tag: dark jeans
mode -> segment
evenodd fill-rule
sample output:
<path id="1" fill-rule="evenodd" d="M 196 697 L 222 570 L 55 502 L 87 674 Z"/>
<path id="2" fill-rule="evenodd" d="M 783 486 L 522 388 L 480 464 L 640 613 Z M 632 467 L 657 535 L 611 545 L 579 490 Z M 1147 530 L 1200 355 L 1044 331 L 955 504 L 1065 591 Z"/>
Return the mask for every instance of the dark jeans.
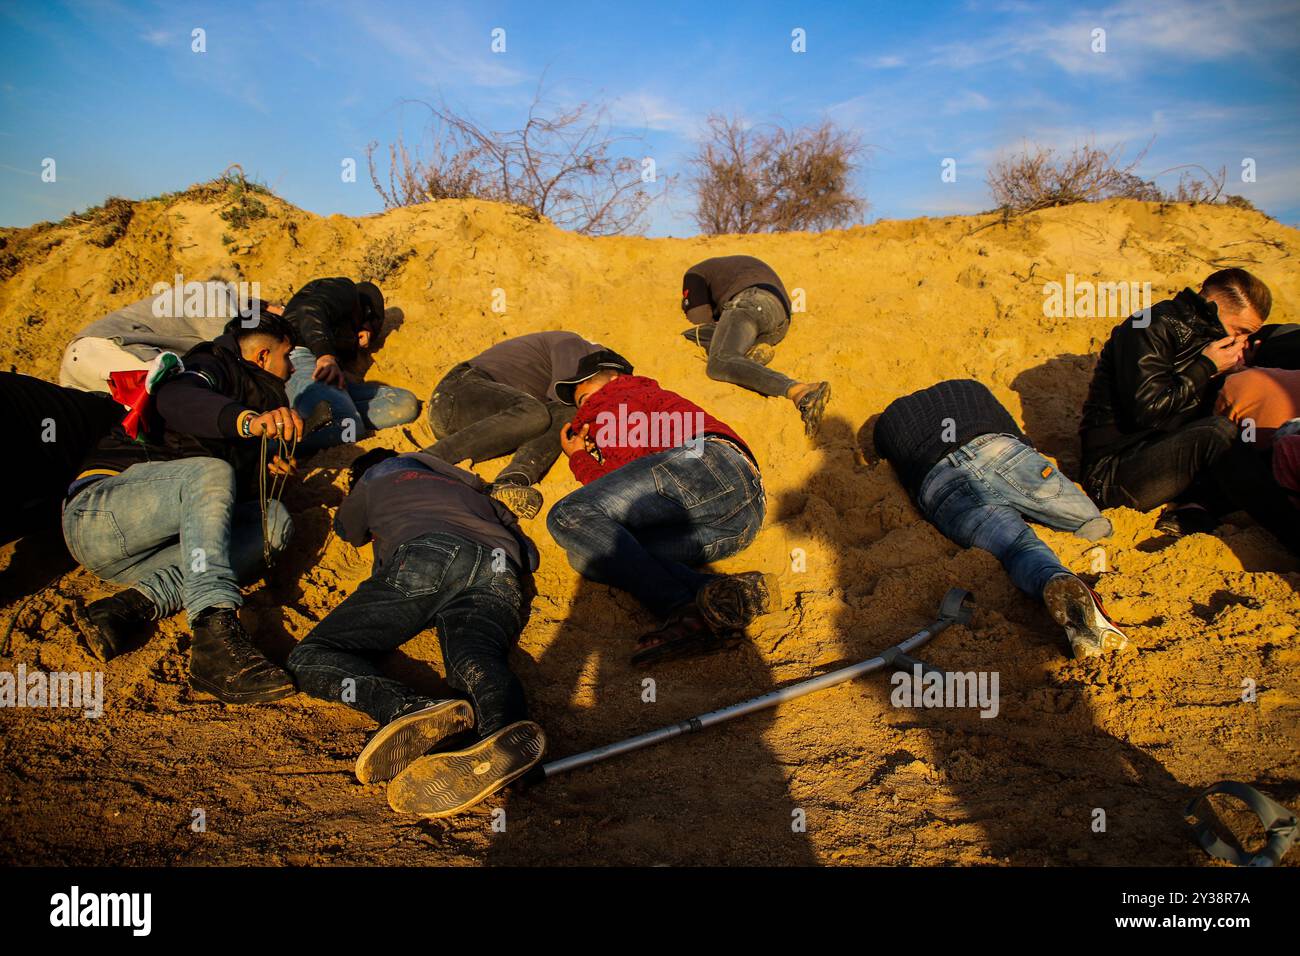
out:
<path id="1" fill-rule="evenodd" d="M 693 599 L 701 587 L 714 576 L 693 569 L 740 552 L 756 537 L 765 515 L 765 495 L 757 466 L 732 445 L 706 439 L 695 446 L 683 446 L 636 459 L 557 501 L 547 518 L 548 529 L 567 554 L 572 567 L 587 578 L 625 590 L 660 618 Z"/>
<path id="2" fill-rule="evenodd" d="M 507 654 L 523 629 L 525 604 L 519 570 L 508 559 L 494 558 L 490 549 L 449 533 L 430 533 L 402 544 L 385 570 L 377 571 L 335 609 L 290 653 L 287 665 L 302 691 L 320 699 L 342 702 L 373 717 L 382 726 L 404 707 L 428 697 L 382 674 L 375 662 L 383 654 L 394 650 L 430 626 L 436 627 L 450 685 L 467 696 L 474 708 L 481 737 L 527 716 L 523 688 L 507 664 Z"/>
<path id="3" fill-rule="evenodd" d="M 790 319 L 781 300 L 774 294 L 764 289 L 755 287 L 740 292 L 723 305 L 708 348 L 707 375 L 712 379 L 740 386 L 767 396 L 783 397 L 794 384 L 794 380 L 746 357 L 747 351 L 757 343 L 774 345 L 783 340 L 789 329 Z"/>
<path id="4" fill-rule="evenodd" d="M 1232 422 L 1219 416 L 1211 416 L 1192 422 L 1178 431 L 1165 434 L 1091 463 L 1086 469 L 1084 488 L 1103 507 L 1127 507 L 1146 512 L 1183 496 L 1203 473 L 1237 443 L 1237 428 Z"/>
<path id="5" fill-rule="evenodd" d="M 463 363 L 448 372 L 436 387 L 429 404 L 429 423 L 439 440 L 424 451 L 452 464 L 468 459 L 478 463 L 514 452 L 513 458 L 498 477 L 522 484 L 535 484 L 543 478 L 560 455 L 560 430 L 572 420 L 575 409 L 560 402 L 543 402 L 524 392 L 495 381 L 481 371 Z"/>

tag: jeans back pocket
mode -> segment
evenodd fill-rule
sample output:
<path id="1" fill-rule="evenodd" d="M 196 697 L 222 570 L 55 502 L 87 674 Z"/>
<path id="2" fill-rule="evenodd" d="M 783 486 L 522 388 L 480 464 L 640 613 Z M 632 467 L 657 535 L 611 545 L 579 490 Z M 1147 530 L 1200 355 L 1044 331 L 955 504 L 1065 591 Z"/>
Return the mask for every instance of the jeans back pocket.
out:
<path id="1" fill-rule="evenodd" d="M 435 593 L 442 589 L 447 573 L 459 554 L 461 548 L 457 544 L 426 538 L 406 542 L 398 548 L 385 575 L 386 582 L 407 597 L 418 597 Z"/>
<path id="2" fill-rule="evenodd" d="M 1060 496 L 1063 490 L 1062 477 L 1058 469 L 1043 456 L 1032 448 L 1026 447 L 1005 461 L 995 465 L 992 471 L 1018 493 L 1028 498 L 1040 501 L 1046 501 Z"/>
<path id="3" fill-rule="evenodd" d="M 653 466 L 652 471 L 657 491 L 662 495 L 676 502 L 689 511 L 731 493 L 736 488 L 710 460 L 709 450 L 705 448 L 698 456 L 682 450 Z"/>

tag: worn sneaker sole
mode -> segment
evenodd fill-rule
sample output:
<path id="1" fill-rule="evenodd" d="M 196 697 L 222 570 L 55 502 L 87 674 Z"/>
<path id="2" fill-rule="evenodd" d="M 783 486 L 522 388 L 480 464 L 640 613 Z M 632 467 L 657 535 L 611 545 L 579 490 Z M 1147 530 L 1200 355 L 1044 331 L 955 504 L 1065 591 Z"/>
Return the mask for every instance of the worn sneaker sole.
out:
<path id="1" fill-rule="evenodd" d="M 470 808 L 526 773 L 539 762 L 545 749 L 545 736 L 541 726 L 531 721 L 519 721 L 500 730 L 465 750 L 431 754 L 418 759 L 391 781 L 388 790 L 389 805 L 394 811 L 432 818 L 449 816 Z"/>
<path id="2" fill-rule="evenodd" d="M 394 720 L 379 729 L 358 756 L 355 766 L 356 778 L 364 784 L 391 780 L 440 741 L 454 733 L 474 727 L 473 707 L 465 700 L 446 700 Z"/>
<path id="3" fill-rule="evenodd" d="M 1093 593 L 1084 582 L 1074 576 L 1062 576 L 1049 581 L 1042 598 L 1050 614 L 1065 630 L 1074 656 L 1091 657 L 1126 649 L 1128 645 L 1127 638 L 1105 615 Z"/>
<path id="4" fill-rule="evenodd" d="M 234 704 L 262 703 L 275 701 L 294 695 L 298 691 L 286 674 L 285 683 L 264 690 L 239 693 L 231 693 L 224 690 L 219 686 L 190 674 L 189 683 L 193 689 L 209 694 L 225 703 Z"/>
<path id="5" fill-rule="evenodd" d="M 813 437 L 820 427 L 823 416 L 831 394 L 830 382 L 823 382 L 816 386 L 800 400 L 798 407 L 805 426 L 805 432 L 808 437 Z"/>
<path id="6" fill-rule="evenodd" d="M 543 497 L 540 491 L 530 486 L 494 485 L 490 490 L 490 495 L 510 509 L 518 517 L 526 519 L 532 519 L 539 513 L 543 504 Z"/>
<path id="7" fill-rule="evenodd" d="M 778 575 L 755 572 L 746 572 L 741 574 L 724 576 L 709 582 L 697 593 L 696 601 L 702 617 L 717 632 L 742 629 L 757 617 L 770 613 L 782 605 Z"/>

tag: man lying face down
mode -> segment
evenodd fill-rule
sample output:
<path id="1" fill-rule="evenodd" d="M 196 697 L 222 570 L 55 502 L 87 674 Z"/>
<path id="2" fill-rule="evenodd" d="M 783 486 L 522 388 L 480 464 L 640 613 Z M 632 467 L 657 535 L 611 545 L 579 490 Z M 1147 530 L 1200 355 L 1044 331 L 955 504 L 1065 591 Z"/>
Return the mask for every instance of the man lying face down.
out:
<path id="1" fill-rule="evenodd" d="M 372 574 L 290 653 L 288 666 L 304 692 L 321 699 L 344 703 L 371 716 L 381 726 L 357 759 L 356 774 L 361 783 L 388 781 L 389 806 L 399 812 L 439 818 L 468 808 L 522 775 L 539 762 L 546 742 L 541 727 L 528 719 L 523 688 L 506 661 L 526 619 L 537 552 L 506 505 L 490 497 L 488 486 L 478 477 L 422 452 L 402 454 L 377 448 L 362 455 L 352 466 L 349 494 L 335 514 L 335 531 L 355 547 L 371 541 L 374 559 Z M 437 629 L 449 684 L 470 699 L 434 699 L 384 675 L 375 662 L 430 627 Z"/>
<path id="2" fill-rule="evenodd" d="M 1067 568 L 1026 523 L 1026 517 L 1095 542 L 1113 531 L 1094 503 L 1029 443 L 1012 417 L 983 384 L 969 380 L 944 381 L 893 401 L 877 419 L 872 436 L 875 454 L 890 461 L 923 515 L 950 539 L 964 547 L 981 547 L 999 559 L 1018 588 L 1044 604 L 1065 633 L 1074 656 L 1095 656 L 1127 646 L 1125 637 L 1107 616 L 1096 594 Z"/>
<path id="3" fill-rule="evenodd" d="M 236 318 L 216 340 L 196 346 L 183 357 L 184 371 L 156 386 L 138 439 L 119 425 L 95 446 L 69 490 L 63 513 L 63 532 L 72 557 L 103 580 L 130 586 L 108 598 L 74 608 L 74 618 L 89 648 L 101 661 L 114 657 L 151 622 L 185 609 L 192 631 L 190 685 L 231 704 L 275 700 L 294 692 L 289 676 L 255 649 L 236 612 L 243 602 L 239 584 L 263 572 L 265 551 L 279 552 L 287 545 L 293 524 L 279 501 L 268 501 L 264 528 L 258 493 L 262 477 L 262 437 L 295 441 L 303 433 L 303 421 L 288 405 L 283 382 L 289 377 L 292 331 L 283 319 L 264 312 L 252 328 Z M 295 471 L 295 461 L 276 456 L 268 463 L 269 471 L 286 477 Z"/>
<path id="4" fill-rule="evenodd" d="M 633 374 L 632 366 L 618 354 L 607 350 L 584 357 L 574 378 L 557 386 L 557 396 L 578 409 L 561 442 L 574 476 L 585 486 L 557 502 L 548 516 L 548 528 L 574 568 L 587 578 L 628 591 L 663 624 L 640 639 L 634 662 L 712 651 L 735 639 L 752 619 L 780 605 L 775 576 L 754 572 L 723 576 L 696 569 L 735 554 L 749 545 L 760 530 L 766 509 L 762 478 L 751 451 L 734 430 L 682 396 L 659 387 L 654 380 Z"/>

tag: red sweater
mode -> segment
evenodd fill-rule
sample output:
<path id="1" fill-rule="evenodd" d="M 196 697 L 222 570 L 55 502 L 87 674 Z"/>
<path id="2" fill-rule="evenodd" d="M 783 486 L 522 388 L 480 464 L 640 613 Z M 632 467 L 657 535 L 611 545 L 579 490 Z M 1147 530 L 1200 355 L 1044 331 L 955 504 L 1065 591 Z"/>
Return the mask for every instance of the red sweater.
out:
<path id="1" fill-rule="evenodd" d="M 601 462 L 584 450 L 570 456 L 569 463 L 574 476 L 585 485 L 636 459 L 683 445 L 699 435 L 717 435 L 734 441 L 748 452 L 748 447 L 731 427 L 711 416 L 692 402 L 673 392 L 661 388 L 655 380 L 643 376 L 621 375 L 589 396 L 575 415 L 572 426 L 575 433 L 590 424 L 588 438 L 595 442 L 601 453 Z"/>

